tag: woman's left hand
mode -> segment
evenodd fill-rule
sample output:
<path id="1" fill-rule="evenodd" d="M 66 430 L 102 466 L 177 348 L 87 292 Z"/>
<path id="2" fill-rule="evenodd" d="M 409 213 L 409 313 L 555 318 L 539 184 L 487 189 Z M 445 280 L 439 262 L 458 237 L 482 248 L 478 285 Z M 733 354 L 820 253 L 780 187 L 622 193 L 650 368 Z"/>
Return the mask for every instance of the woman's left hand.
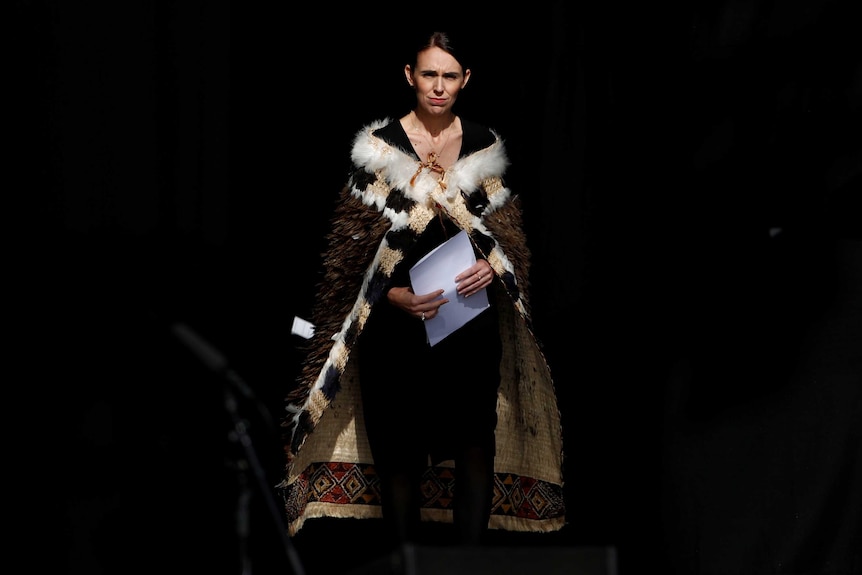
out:
<path id="1" fill-rule="evenodd" d="M 483 259 L 479 259 L 475 264 L 457 276 L 455 278 L 458 294 L 467 297 L 476 293 L 490 284 L 494 276 L 493 270 L 488 262 Z"/>

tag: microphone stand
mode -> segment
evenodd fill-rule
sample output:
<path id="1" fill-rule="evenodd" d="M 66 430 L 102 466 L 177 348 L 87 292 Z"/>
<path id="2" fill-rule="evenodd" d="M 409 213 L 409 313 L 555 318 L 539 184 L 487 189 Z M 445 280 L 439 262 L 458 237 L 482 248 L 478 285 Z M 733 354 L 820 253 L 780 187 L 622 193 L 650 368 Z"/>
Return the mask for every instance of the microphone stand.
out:
<path id="1" fill-rule="evenodd" d="M 241 567 L 241 575 L 252 575 L 252 563 L 248 551 L 248 539 L 250 531 L 250 522 L 249 505 L 253 491 L 249 483 L 249 472 L 254 479 L 279 532 L 284 551 L 295 575 L 305 575 L 304 568 L 288 534 L 281 510 L 272 493 L 264 470 L 248 432 L 249 423 L 241 417 L 236 389 L 245 398 L 256 402 L 256 398 L 252 390 L 229 366 L 225 358 L 212 346 L 185 324 L 177 323 L 172 326 L 172 332 L 182 343 L 192 351 L 205 366 L 225 380 L 224 391 L 224 404 L 234 426 L 230 436 L 232 442 L 241 446 L 245 457 L 236 463 L 239 472 L 240 492 L 237 503 L 237 530 L 239 539 Z M 271 421 L 268 412 L 264 408 L 259 410 L 270 425 Z"/>

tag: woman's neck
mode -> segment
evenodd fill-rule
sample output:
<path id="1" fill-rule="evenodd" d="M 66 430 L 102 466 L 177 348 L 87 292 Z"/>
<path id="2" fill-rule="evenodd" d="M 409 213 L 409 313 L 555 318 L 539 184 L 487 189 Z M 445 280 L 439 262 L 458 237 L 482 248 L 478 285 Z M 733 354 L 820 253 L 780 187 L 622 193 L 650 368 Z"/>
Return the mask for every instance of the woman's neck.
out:
<path id="1" fill-rule="evenodd" d="M 443 132 L 454 127 L 453 125 L 456 119 L 456 115 L 451 112 L 445 116 L 439 117 L 418 113 L 415 109 L 410 114 L 409 122 L 414 131 L 422 133 L 423 132 L 432 138 L 437 138 L 444 136 Z"/>
<path id="2" fill-rule="evenodd" d="M 448 168 L 457 161 L 460 153 L 462 136 L 460 123 L 456 115 L 450 114 L 443 118 L 433 117 L 430 125 L 424 123 L 419 115 L 413 111 L 401 119 L 402 125 L 420 161 L 444 170 Z"/>

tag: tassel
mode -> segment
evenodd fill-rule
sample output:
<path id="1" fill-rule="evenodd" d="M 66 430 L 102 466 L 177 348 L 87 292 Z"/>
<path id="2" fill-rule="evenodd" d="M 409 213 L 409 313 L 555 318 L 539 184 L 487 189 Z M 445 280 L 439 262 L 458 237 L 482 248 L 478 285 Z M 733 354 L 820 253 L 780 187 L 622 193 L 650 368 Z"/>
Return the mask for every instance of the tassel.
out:
<path id="1" fill-rule="evenodd" d="M 428 156 L 428 160 L 424 163 L 420 161 L 417 170 L 411 178 L 410 182 L 411 186 L 415 186 L 415 180 L 424 169 L 428 169 L 431 172 L 440 174 L 442 176 L 437 180 L 443 190 L 446 190 L 447 186 L 445 182 L 446 170 L 437 162 L 438 154 L 432 151 Z"/>

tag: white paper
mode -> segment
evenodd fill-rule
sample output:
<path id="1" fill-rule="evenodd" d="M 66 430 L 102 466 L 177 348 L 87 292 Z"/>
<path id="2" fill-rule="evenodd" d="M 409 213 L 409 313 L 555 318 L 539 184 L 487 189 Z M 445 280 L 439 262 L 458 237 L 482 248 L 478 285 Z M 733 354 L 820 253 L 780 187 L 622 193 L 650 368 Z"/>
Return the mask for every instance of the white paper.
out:
<path id="1" fill-rule="evenodd" d="M 315 326 L 310 322 L 295 315 L 293 321 L 291 333 L 307 339 L 311 338 L 313 335 Z"/>
<path id="2" fill-rule="evenodd" d="M 410 276 L 414 294 L 425 294 L 441 289 L 445 290 L 441 297 L 450 300 L 439 308 L 438 314 L 424 321 L 429 344 L 434 345 L 461 327 L 489 307 L 487 292 L 485 288 L 467 298 L 457 293 L 455 277 L 473 265 L 476 261 L 471 242 L 466 232 L 463 230 L 427 254 L 410 269 Z"/>

